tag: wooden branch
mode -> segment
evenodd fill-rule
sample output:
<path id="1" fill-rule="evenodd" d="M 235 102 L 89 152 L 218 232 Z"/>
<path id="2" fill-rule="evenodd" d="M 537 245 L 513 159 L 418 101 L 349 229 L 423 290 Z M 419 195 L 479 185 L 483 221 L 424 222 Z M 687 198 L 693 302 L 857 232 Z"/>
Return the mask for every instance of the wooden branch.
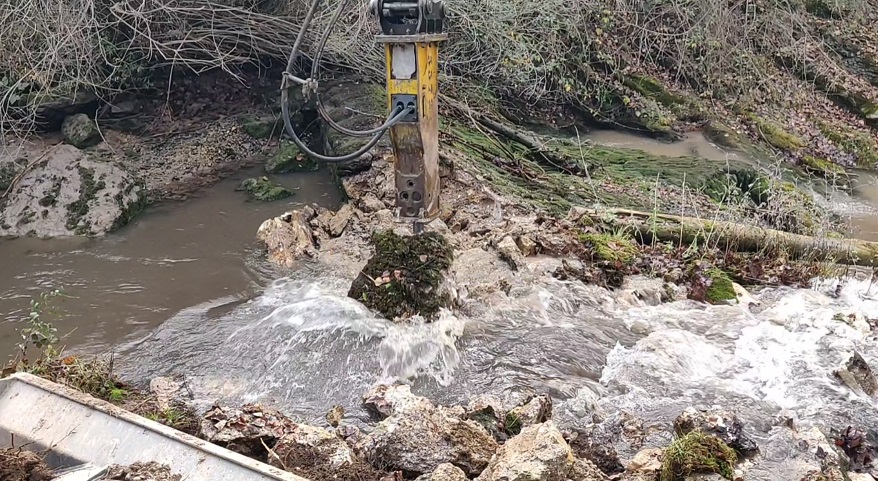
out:
<path id="1" fill-rule="evenodd" d="M 623 209 L 610 209 L 602 211 L 589 211 L 588 216 L 595 221 L 611 222 L 617 226 L 630 228 L 641 242 L 647 243 L 654 239 L 688 244 L 709 242 L 718 246 L 744 252 L 783 251 L 792 258 L 821 260 L 849 265 L 878 266 L 878 242 L 850 239 L 821 238 L 785 232 L 761 227 L 716 220 L 702 219 L 666 214 L 659 214 Z"/>

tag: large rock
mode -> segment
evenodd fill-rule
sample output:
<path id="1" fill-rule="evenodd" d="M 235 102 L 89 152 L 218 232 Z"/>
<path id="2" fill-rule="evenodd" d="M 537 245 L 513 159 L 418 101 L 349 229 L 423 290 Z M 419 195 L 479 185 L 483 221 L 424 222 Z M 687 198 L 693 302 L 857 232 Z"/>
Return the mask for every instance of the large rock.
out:
<path id="1" fill-rule="evenodd" d="M 280 439 L 289 434 L 296 432 L 298 425 L 289 418 L 277 411 L 257 404 L 246 404 L 238 408 L 215 406 L 203 415 L 201 422 L 201 431 L 203 438 L 208 441 L 244 455 L 257 456 L 265 450 L 264 446 L 272 446 Z"/>
<path id="2" fill-rule="evenodd" d="M 561 433 L 552 421 L 527 427 L 518 435 L 512 438 L 502 446 L 491 460 L 488 466 L 475 480 L 479 481 L 564 481 L 573 468 L 576 461 L 569 446 L 565 441 Z"/>
<path id="3" fill-rule="evenodd" d="M 84 152 L 71 145 L 61 144 L 42 154 L 46 158 L 24 174 L 10 192 L 0 216 L 0 235 L 33 235 L 43 237 L 75 235 L 96 236 L 105 234 L 124 225 L 145 208 L 146 196 L 136 180 L 122 169 L 111 163 L 94 159 Z"/>
<path id="4" fill-rule="evenodd" d="M 444 463 L 453 463 L 469 475 L 476 475 L 485 468 L 497 448 L 497 443 L 481 425 L 474 421 L 465 419 L 464 409 L 435 406 L 428 400 L 411 393 L 409 386 L 379 386 L 365 396 L 365 405 L 372 411 L 387 417 L 377 425 L 374 431 L 357 443 L 357 452 L 377 465 L 418 473 L 431 473 Z"/>
<path id="5" fill-rule="evenodd" d="M 292 267 L 296 261 L 305 258 L 315 257 L 317 254 L 312 231 L 304 211 L 294 210 L 277 217 L 266 220 L 260 226 L 257 232 L 257 238 L 264 243 L 268 251 L 269 258 L 274 262 L 287 267 Z"/>
<path id="6" fill-rule="evenodd" d="M 270 464 L 279 467 L 289 465 L 285 461 L 293 453 L 300 453 L 303 449 L 312 456 L 321 460 L 333 467 L 337 467 L 354 463 L 355 457 L 352 451 L 343 439 L 324 429 L 307 425 L 299 424 L 290 432 L 278 439 L 273 449 L 277 457 L 269 457 Z"/>
<path id="7" fill-rule="evenodd" d="M 62 133 L 66 142 L 71 145 L 80 149 L 90 147 L 98 144 L 101 140 L 100 132 L 97 127 L 96 123 L 85 114 L 77 114 L 66 117 L 62 124 Z"/>
<path id="8" fill-rule="evenodd" d="M 758 448 L 755 442 L 743 433 L 743 424 L 734 413 L 720 410 L 699 410 L 689 407 L 675 420 L 674 427 L 677 435 L 683 435 L 696 430 L 716 436 L 729 446 L 741 454 L 747 456 L 758 453 Z"/>

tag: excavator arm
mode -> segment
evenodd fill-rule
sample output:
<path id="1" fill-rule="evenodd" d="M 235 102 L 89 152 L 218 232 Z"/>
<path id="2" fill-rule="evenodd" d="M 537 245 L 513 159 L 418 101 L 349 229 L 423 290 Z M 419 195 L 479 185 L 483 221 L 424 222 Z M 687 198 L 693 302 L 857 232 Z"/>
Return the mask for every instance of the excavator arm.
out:
<path id="1" fill-rule="evenodd" d="M 381 29 L 377 41 L 383 44 L 386 58 L 386 82 L 388 117 L 383 126 L 360 132 L 342 128 L 332 120 L 320 106 L 316 77 L 319 61 L 329 33 L 342 11 L 346 0 L 341 1 L 320 43 L 312 68 L 312 79 L 302 79 L 295 76 L 292 71 L 297 54 L 320 0 L 314 0 L 294 45 L 282 83 L 282 107 L 286 132 L 304 153 L 319 162 L 342 162 L 356 158 L 371 149 L 385 133 L 389 132 L 393 151 L 396 193 L 395 200 L 398 220 L 414 222 L 415 230 L 438 216 L 440 204 L 439 158 L 438 67 L 439 44 L 447 39 L 445 32 L 445 8 L 442 0 L 372 0 L 369 6 Z M 371 137 L 365 145 L 355 152 L 337 157 L 330 157 L 312 151 L 299 138 L 290 121 L 288 91 L 294 83 L 300 85 L 307 95 L 318 94 L 318 111 L 330 127 L 348 135 Z"/>

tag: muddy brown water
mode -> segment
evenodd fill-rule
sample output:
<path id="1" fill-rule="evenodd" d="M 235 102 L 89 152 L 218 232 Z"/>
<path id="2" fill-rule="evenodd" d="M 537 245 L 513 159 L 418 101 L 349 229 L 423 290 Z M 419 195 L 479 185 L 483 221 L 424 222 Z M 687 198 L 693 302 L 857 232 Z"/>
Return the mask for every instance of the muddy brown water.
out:
<path id="1" fill-rule="evenodd" d="M 279 176 L 274 179 L 296 191 L 293 197 L 269 203 L 252 202 L 234 189 L 244 177 L 263 174 L 259 168 L 240 172 L 185 202 L 170 202 L 155 206 L 120 231 L 99 239 L 51 239 L 22 238 L 0 239 L 0 359 L 14 354 L 20 332 L 30 311 L 30 298 L 53 289 L 63 289 L 64 295 L 55 302 L 60 317 L 51 320 L 58 326 L 58 335 L 66 335 L 64 344 L 77 350 L 98 350 L 130 341 L 146 334 L 181 309 L 220 298 L 246 298 L 255 294 L 277 274 L 259 260 L 254 235 L 262 221 L 289 209 L 311 202 L 336 209 L 341 201 L 340 192 L 327 171 Z"/>

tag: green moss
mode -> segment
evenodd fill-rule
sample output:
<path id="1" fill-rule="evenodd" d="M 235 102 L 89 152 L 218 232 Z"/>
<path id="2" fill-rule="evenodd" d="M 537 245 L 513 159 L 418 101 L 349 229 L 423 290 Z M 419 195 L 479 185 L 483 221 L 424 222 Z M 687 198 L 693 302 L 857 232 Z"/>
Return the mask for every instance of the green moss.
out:
<path id="1" fill-rule="evenodd" d="M 451 264 L 453 257 L 452 249 L 441 235 L 432 232 L 415 236 L 399 236 L 391 231 L 375 232 L 371 238 L 375 253 L 352 284 L 348 295 L 391 320 L 410 317 L 419 314 L 430 321 L 447 302 L 447 296 L 440 292 L 439 286 L 445 272 Z"/>
<path id="2" fill-rule="evenodd" d="M 286 141 L 282 141 L 279 146 L 277 152 L 266 161 L 265 168 L 266 172 L 275 174 L 282 173 L 308 171 L 313 171 L 318 170 L 319 166 L 314 160 L 302 153 L 294 143 Z"/>
<path id="3" fill-rule="evenodd" d="M 79 166 L 78 169 L 81 179 L 81 187 L 79 199 L 67 205 L 67 209 L 68 213 L 66 225 L 67 229 L 73 231 L 77 235 L 92 235 L 91 227 L 89 222 L 83 220 L 89 210 L 88 203 L 97 198 L 97 193 L 106 187 L 104 180 L 95 181 L 94 174 L 94 170 Z"/>
<path id="4" fill-rule="evenodd" d="M 132 183 L 124 190 L 116 194 L 115 199 L 116 203 L 121 209 L 121 213 L 111 227 L 110 231 L 116 230 L 126 225 L 137 216 L 145 210 L 149 203 L 148 197 L 144 192 L 141 185 Z M 138 190 L 137 198 L 126 205 L 125 199 L 136 187 Z"/>
<path id="5" fill-rule="evenodd" d="M 710 281 L 710 285 L 707 289 L 704 299 L 713 304 L 719 304 L 725 301 L 736 299 L 736 296 L 732 281 L 726 273 L 717 268 L 713 268 L 706 271 L 705 274 Z"/>
<path id="6" fill-rule="evenodd" d="M 735 451 L 718 438 L 699 431 L 693 431 L 683 436 L 678 437 L 664 450 L 660 481 L 682 481 L 693 474 L 704 473 L 716 473 L 729 480 L 734 479 L 734 466 L 737 461 L 737 456 Z"/>
<path id="7" fill-rule="evenodd" d="M 637 246 L 629 239 L 618 234 L 596 233 L 588 233 L 580 236 L 580 240 L 584 242 L 592 251 L 595 258 L 599 260 L 614 263 L 628 264 L 633 261 L 638 252 Z"/>
<path id="8" fill-rule="evenodd" d="M 284 128 L 283 124 L 278 117 L 249 117 L 241 119 L 241 126 L 244 131 L 253 138 L 260 139 L 276 138 L 280 136 Z"/>
<path id="9" fill-rule="evenodd" d="M 633 74 L 635 75 L 625 76 L 622 79 L 623 84 L 628 87 L 646 97 L 652 98 L 666 106 L 671 106 L 681 104 L 686 104 L 690 101 L 687 97 L 674 93 L 669 90 L 657 79 L 648 76 Z"/>
<path id="10" fill-rule="evenodd" d="M 759 132 L 762 137 L 767 143 L 776 148 L 787 151 L 796 151 L 803 148 L 806 144 L 801 138 L 794 134 L 787 131 L 777 124 L 760 118 L 755 118 L 755 122 Z"/>
<path id="11" fill-rule="evenodd" d="M 806 155 L 802 157 L 802 164 L 806 171 L 825 178 L 832 178 L 845 176 L 846 172 L 844 168 L 826 159 L 816 157 L 814 156 Z"/>
<path id="12" fill-rule="evenodd" d="M 272 201 L 281 199 L 292 196 L 293 193 L 284 187 L 274 183 L 265 176 L 260 178 L 248 178 L 243 181 L 236 190 L 246 192 L 249 198 L 260 201 Z"/>
<path id="13" fill-rule="evenodd" d="M 871 135 L 842 127 L 834 126 L 825 122 L 818 121 L 817 125 L 823 135 L 840 149 L 851 155 L 855 156 L 857 165 L 868 168 L 875 168 L 878 164 L 878 139 Z"/>
<path id="14" fill-rule="evenodd" d="M 0 164 L 0 195 L 7 190 L 16 175 L 22 167 L 17 161 L 15 162 L 7 162 Z"/>

